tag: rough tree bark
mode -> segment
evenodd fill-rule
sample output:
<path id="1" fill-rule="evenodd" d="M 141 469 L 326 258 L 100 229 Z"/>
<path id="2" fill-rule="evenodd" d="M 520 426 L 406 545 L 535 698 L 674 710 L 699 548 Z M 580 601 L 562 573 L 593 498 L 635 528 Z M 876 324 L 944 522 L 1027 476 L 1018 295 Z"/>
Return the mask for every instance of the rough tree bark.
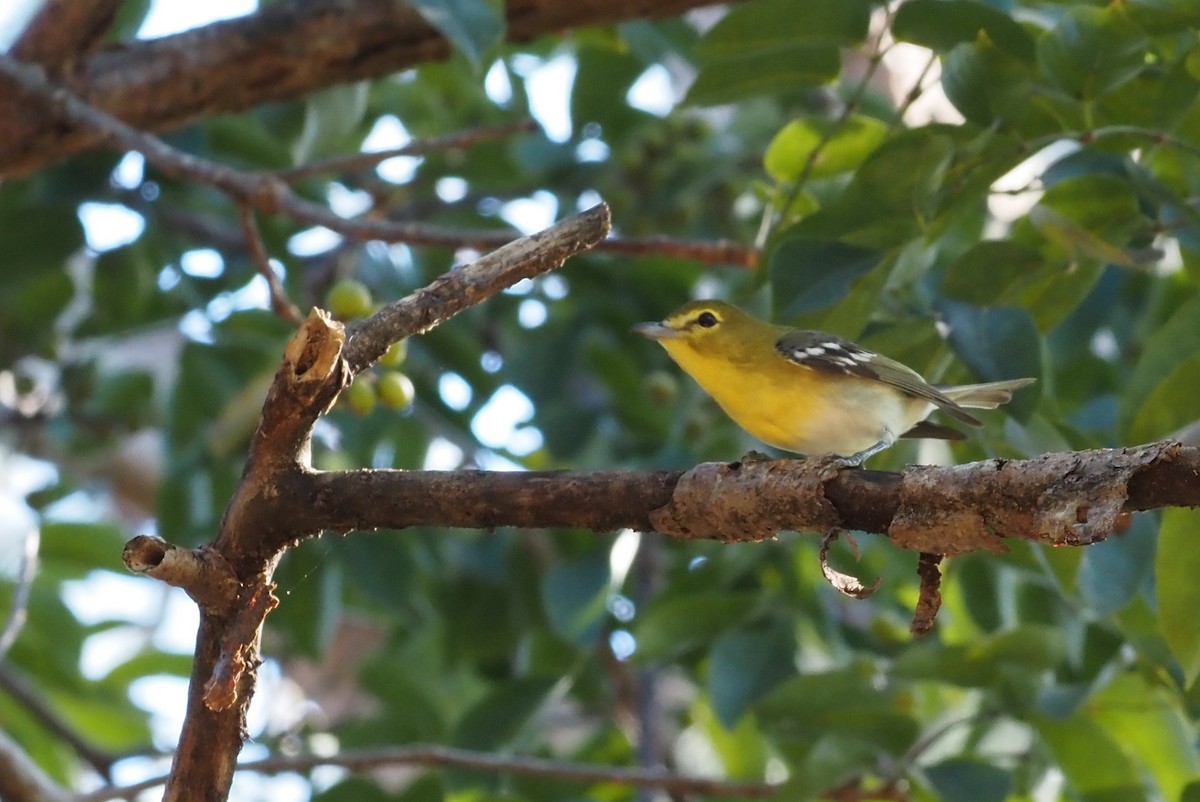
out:
<path id="1" fill-rule="evenodd" d="M 75 62 L 59 76 L 66 87 L 93 106 L 145 131 L 167 131 L 199 118 L 247 109 L 268 101 L 299 97 L 329 86 L 380 76 L 450 56 L 450 44 L 411 7 L 391 0 L 284 0 L 245 17 L 215 23 L 164 38 L 104 48 Z M 40 105 L 0 97 L 0 178 L 28 173 L 72 153 L 98 145 L 103 139 L 93 129 L 63 124 Z M 523 41 L 577 26 L 616 22 L 628 19 L 677 15 L 688 9 L 712 4 L 712 0 L 508 0 L 506 7 L 508 41 Z M 57 45 L 28 45 L 23 60 L 38 60 L 51 50 L 57 59 Z"/>

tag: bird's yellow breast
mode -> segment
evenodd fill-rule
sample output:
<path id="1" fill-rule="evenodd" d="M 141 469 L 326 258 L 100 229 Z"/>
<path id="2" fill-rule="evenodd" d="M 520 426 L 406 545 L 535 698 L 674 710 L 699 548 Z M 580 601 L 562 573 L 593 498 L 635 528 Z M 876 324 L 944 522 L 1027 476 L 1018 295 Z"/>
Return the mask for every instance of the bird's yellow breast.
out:
<path id="1" fill-rule="evenodd" d="M 906 397 L 876 382 L 848 375 L 830 376 L 794 363 L 770 348 L 771 359 L 739 360 L 736 355 L 701 353 L 684 340 L 667 340 L 662 343 L 672 358 L 749 434 L 769 445 L 797 453 L 849 455 L 863 450 L 882 440 L 886 431 L 898 436 L 927 415 L 932 405 Z"/>

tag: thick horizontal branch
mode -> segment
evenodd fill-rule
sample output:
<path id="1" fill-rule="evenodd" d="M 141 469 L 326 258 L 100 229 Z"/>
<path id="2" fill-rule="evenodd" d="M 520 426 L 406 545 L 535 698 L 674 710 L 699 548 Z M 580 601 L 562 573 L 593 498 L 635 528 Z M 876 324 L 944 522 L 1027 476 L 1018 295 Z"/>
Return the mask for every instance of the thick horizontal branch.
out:
<path id="1" fill-rule="evenodd" d="M 450 46 L 411 5 L 387 0 L 286 0 L 263 7 L 251 16 L 218 22 L 158 40 L 129 42 L 97 51 L 70 72 L 68 88 L 89 102 L 140 129 L 169 131 L 193 120 L 247 109 L 269 101 L 300 97 L 326 87 L 380 76 L 449 56 Z M 98 132 L 77 124 L 63 125 L 45 110 L 7 96 L 0 104 L 0 178 L 26 173 L 68 155 L 104 142 Z M 524 41 L 571 28 L 650 16 L 667 16 L 712 3 L 708 0 L 509 0 L 505 5 L 509 41 Z"/>
<path id="2" fill-rule="evenodd" d="M 452 527 L 579 527 L 605 531 L 627 528 L 664 531 L 675 536 L 754 541 L 782 530 L 826 530 L 833 527 L 885 534 L 902 546 L 926 553 L 952 555 L 972 550 L 1003 550 L 1002 538 L 1016 538 L 1061 545 L 1090 543 L 1108 536 L 1124 512 L 1170 506 L 1200 506 L 1200 450 L 1165 442 L 1135 448 L 1056 453 L 1021 461 L 990 460 L 952 467 L 911 466 L 898 474 L 846 469 L 827 479 L 819 461 L 792 460 L 700 465 L 690 471 L 608 472 L 365 471 L 296 474 L 286 479 L 285 496 L 312 500 L 306 511 L 313 529 L 400 528 L 419 524 Z"/>
<path id="3" fill-rule="evenodd" d="M 745 799 L 769 797 L 777 790 L 769 784 L 682 776 L 657 770 L 603 766 L 532 757 L 506 756 L 437 745 L 416 745 L 403 747 L 353 751 L 328 756 L 306 755 L 273 757 L 239 764 L 238 770 L 269 774 L 309 771 L 319 766 L 337 766 L 360 772 L 391 766 L 414 765 L 433 767 L 450 767 L 502 773 L 548 777 L 583 783 L 608 783 L 644 788 L 660 789 L 680 794 L 712 795 Z M 133 799 L 140 793 L 161 785 L 165 778 L 157 778 L 126 787 L 105 789 L 86 795 L 85 802 L 106 802 L 117 799 Z"/>

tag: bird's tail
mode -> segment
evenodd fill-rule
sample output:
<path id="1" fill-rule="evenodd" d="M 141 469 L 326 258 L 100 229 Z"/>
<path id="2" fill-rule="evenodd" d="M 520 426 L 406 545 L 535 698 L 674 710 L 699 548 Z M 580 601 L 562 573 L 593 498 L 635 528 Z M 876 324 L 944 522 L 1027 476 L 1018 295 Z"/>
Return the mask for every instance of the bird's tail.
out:
<path id="1" fill-rule="evenodd" d="M 963 408 L 993 409 L 1012 400 L 1012 392 L 1037 382 L 1035 378 L 1022 378 L 1010 380 L 977 384 L 950 386 L 938 386 L 938 390 Z"/>

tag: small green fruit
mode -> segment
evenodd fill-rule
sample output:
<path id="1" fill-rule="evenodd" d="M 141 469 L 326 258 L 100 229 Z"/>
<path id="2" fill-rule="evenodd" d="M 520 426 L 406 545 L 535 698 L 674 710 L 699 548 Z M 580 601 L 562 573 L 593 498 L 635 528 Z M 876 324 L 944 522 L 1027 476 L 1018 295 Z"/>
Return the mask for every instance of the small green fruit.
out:
<path id="1" fill-rule="evenodd" d="M 403 364 L 407 356 L 407 338 L 394 343 L 390 346 L 388 350 L 377 362 L 380 367 L 389 368 L 395 368 Z"/>
<path id="2" fill-rule="evenodd" d="M 348 407 L 357 415 L 368 415 L 376 406 L 377 398 L 376 390 L 370 381 L 360 378 L 344 391 L 343 398 Z"/>
<path id="3" fill-rule="evenodd" d="M 407 375 L 397 371 L 386 371 L 379 374 L 377 389 L 379 399 L 385 405 L 394 409 L 403 409 L 411 405 L 415 397 L 415 387 Z"/>
<path id="4" fill-rule="evenodd" d="M 346 279 L 338 280 L 330 289 L 327 296 L 326 304 L 333 315 L 340 319 L 351 319 L 365 316 L 371 313 L 373 308 L 373 299 L 369 288 L 361 282 L 354 279 Z"/>
<path id="5" fill-rule="evenodd" d="M 644 390 L 653 403 L 660 406 L 665 406 L 674 402 L 678 395 L 679 389 L 678 381 L 675 376 L 665 371 L 656 370 L 648 374 L 643 381 Z"/>

